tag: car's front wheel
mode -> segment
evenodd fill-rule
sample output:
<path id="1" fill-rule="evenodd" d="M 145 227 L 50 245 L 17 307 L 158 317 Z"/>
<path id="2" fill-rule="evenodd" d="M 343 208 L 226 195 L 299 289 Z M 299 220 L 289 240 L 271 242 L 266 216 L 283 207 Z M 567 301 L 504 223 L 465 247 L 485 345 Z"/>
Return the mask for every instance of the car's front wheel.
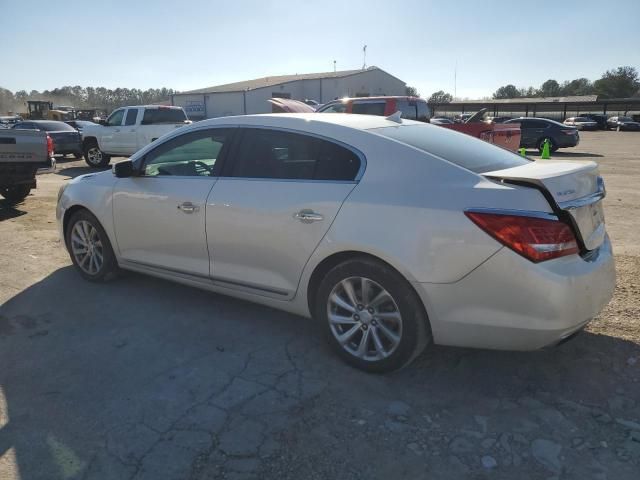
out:
<path id="1" fill-rule="evenodd" d="M 118 268 L 116 259 L 108 237 L 96 217 L 86 210 L 78 210 L 72 217 L 68 223 L 65 235 L 66 244 L 72 261 L 78 270 L 82 277 L 90 281 L 99 282 L 110 280 L 117 274 Z"/>
<path id="2" fill-rule="evenodd" d="M 431 339 L 430 326 L 421 301 L 411 286 L 398 272 L 381 262 L 364 257 L 347 261 L 334 267 L 321 282 L 315 302 L 315 315 L 324 325 L 328 340 L 340 356 L 350 365 L 369 372 L 387 372 L 399 369 L 408 364 L 421 353 Z"/>
<path id="3" fill-rule="evenodd" d="M 93 141 L 94 142 L 87 142 L 84 146 L 84 156 L 86 163 L 90 166 L 95 168 L 104 167 L 108 165 L 110 161 L 110 156 L 102 152 L 98 146 L 97 142 Z"/>

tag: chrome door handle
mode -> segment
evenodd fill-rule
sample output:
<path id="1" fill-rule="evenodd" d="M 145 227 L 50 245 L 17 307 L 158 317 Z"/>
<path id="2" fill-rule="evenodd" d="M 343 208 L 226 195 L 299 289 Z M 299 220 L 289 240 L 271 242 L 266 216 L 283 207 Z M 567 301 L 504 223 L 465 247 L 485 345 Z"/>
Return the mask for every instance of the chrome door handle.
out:
<path id="1" fill-rule="evenodd" d="M 316 213 L 311 210 L 304 209 L 294 214 L 294 217 L 304 223 L 311 223 L 324 220 L 323 215 Z"/>
<path id="2" fill-rule="evenodd" d="M 200 207 L 190 202 L 185 202 L 181 204 L 176 207 L 184 213 L 190 214 L 199 211 Z"/>

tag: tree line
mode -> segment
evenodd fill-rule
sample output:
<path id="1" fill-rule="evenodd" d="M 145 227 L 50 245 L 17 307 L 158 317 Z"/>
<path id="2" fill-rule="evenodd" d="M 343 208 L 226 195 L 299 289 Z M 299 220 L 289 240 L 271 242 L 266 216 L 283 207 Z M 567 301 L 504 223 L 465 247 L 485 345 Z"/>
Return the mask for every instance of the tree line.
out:
<path id="1" fill-rule="evenodd" d="M 592 81 L 583 77 L 560 83 L 554 79 L 547 80 L 538 88 L 531 86 L 524 88 L 510 84 L 499 87 L 492 95 L 492 99 L 501 99 L 568 96 L 585 95 L 597 95 L 604 98 L 617 98 L 640 97 L 640 78 L 636 68 L 629 66 L 623 66 L 605 72 L 598 80 Z M 441 89 L 430 96 L 428 102 L 436 104 L 441 103 L 450 103 L 454 97 Z"/>
<path id="2" fill-rule="evenodd" d="M 23 113 L 27 111 L 26 101 L 31 100 L 43 100 L 50 101 L 55 105 L 61 105 L 72 106 L 78 109 L 87 108 L 94 108 L 110 112 L 114 109 L 122 106 L 140 104 L 152 104 L 170 100 L 172 94 L 177 93 L 175 90 L 166 88 L 150 89 L 145 90 L 124 88 L 109 89 L 104 87 L 66 86 L 40 92 L 36 90 L 27 91 L 23 90 L 13 92 L 0 86 L 0 115 L 8 112 Z"/>

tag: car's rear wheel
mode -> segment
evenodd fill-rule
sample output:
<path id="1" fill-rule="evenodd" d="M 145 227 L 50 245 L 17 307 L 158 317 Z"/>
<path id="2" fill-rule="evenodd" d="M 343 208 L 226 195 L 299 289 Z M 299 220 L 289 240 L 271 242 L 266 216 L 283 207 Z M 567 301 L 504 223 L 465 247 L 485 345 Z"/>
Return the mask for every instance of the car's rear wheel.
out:
<path id="1" fill-rule="evenodd" d="M 5 199 L 11 204 L 18 203 L 24 200 L 28 195 L 31 189 L 30 185 L 15 185 L 17 186 L 12 186 L 1 189 L 0 192 Z"/>
<path id="2" fill-rule="evenodd" d="M 89 281 L 100 282 L 110 280 L 117 274 L 118 268 L 116 259 L 108 237 L 96 217 L 86 210 L 80 210 L 74 214 L 68 223 L 65 235 L 66 244 L 72 261 L 82 276 Z"/>
<path id="3" fill-rule="evenodd" d="M 110 161 L 110 156 L 102 152 L 96 142 L 87 142 L 84 147 L 84 156 L 86 163 L 90 166 L 95 168 L 104 167 L 108 165 Z"/>
<path id="4" fill-rule="evenodd" d="M 369 372 L 387 372 L 399 369 L 411 362 L 421 352 L 431 339 L 430 326 L 421 301 L 409 283 L 397 272 L 385 264 L 366 258 L 360 258 L 347 261 L 333 268 L 321 282 L 315 302 L 315 317 L 323 323 L 328 340 L 337 353 L 350 365 Z"/>

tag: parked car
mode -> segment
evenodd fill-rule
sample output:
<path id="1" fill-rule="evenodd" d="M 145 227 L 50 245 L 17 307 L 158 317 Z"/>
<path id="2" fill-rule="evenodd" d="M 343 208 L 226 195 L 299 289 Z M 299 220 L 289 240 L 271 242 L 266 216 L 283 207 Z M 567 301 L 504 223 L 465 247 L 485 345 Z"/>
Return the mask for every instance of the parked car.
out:
<path id="1" fill-rule="evenodd" d="M 615 284 L 614 261 L 602 214 L 603 184 L 595 162 L 532 161 L 477 139 L 426 123 L 368 115 L 308 114 L 245 115 L 206 120 L 175 130 L 104 172 L 77 177 L 61 187 L 56 212 L 63 241 L 79 274 L 90 282 L 112 279 L 120 269 L 136 271 L 249 300 L 305 316 L 314 316 L 337 352 L 351 365 L 369 371 L 390 371 L 406 365 L 431 343 L 472 347 L 525 350 L 555 344 L 581 330 L 610 300 Z"/>
<path id="2" fill-rule="evenodd" d="M 503 123 L 507 121 L 508 120 L 510 120 L 514 117 L 504 116 L 498 116 L 494 117 L 486 117 L 485 121 L 489 123 Z"/>
<path id="3" fill-rule="evenodd" d="M 165 134 L 190 123 L 185 112 L 181 107 L 169 106 L 149 105 L 145 106 L 130 106 L 117 109 L 105 120 L 94 126 L 84 126 L 82 133 L 82 144 L 85 160 L 90 167 L 103 167 L 109 164 L 111 156 L 129 156 Z"/>
<path id="4" fill-rule="evenodd" d="M 569 117 L 562 123 L 568 126 L 572 126 L 580 130 L 598 130 L 598 124 L 597 122 L 586 117 Z"/>
<path id="5" fill-rule="evenodd" d="M 632 131 L 636 131 L 640 130 L 640 123 L 633 121 L 632 117 L 624 116 L 616 116 L 614 117 L 610 117 L 607 121 L 608 128 L 613 129 L 625 130 Z"/>
<path id="6" fill-rule="evenodd" d="M 457 123 L 464 123 L 474 114 L 470 113 L 465 113 L 457 115 L 454 118 L 454 122 Z"/>
<path id="7" fill-rule="evenodd" d="M 521 134 L 519 125 L 507 124 L 498 124 L 491 122 L 488 123 L 484 121 L 486 109 L 482 109 L 467 117 L 463 123 L 454 122 L 440 124 L 441 127 L 446 128 L 472 136 L 512 151 L 517 151 L 519 147 Z"/>
<path id="8" fill-rule="evenodd" d="M 2 128 L 6 129 L 10 128 L 15 124 L 22 121 L 22 117 L 21 117 L 17 115 L 8 115 L 6 116 L 0 116 L 0 128 Z"/>
<path id="9" fill-rule="evenodd" d="M 64 122 L 71 126 L 79 132 L 82 133 L 83 128 L 86 127 L 92 127 L 98 125 L 97 123 L 91 121 L 83 120 L 72 120 Z"/>
<path id="10" fill-rule="evenodd" d="M 362 114 L 384 116 L 388 116 L 398 111 L 402 111 L 402 119 L 416 120 L 424 122 L 428 122 L 431 116 L 431 111 L 426 101 L 418 97 L 400 96 L 386 96 L 382 97 L 369 97 L 347 98 L 333 101 L 324 105 L 316 110 L 320 113 L 343 113 Z"/>
<path id="11" fill-rule="evenodd" d="M 11 204 L 17 203 L 25 199 L 31 190 L 36 187 L 36 174 L 39 169 L 55 169 L 55 160 L 53 156 L 53 142 L 50 136 L 44 131 L 12 129 L 1 129 L 0 134 L 0 194 Z"/>
<path id="12" fill-rule="evenodd" d="M 47 132 L 53 141 L 53 147 L 56 155 L 61 154 L 63 157 L 68 154 L 72 155 L 77 159 L 82 158 L 82 148 L 80 134 L 74 128 L 62 121 L 42 120 L 25 120 L 14 125 L 12 129 L 21 129 L 38 130 Z"/>
<path id="13" fill-rule="evenodd" d="M 450 119 L 446 118 L 437 117 L 435 118 L 431 118 L 430 121 L 431 124 L 440 125 L 451 125 L 455 123 Z"/>
<path id="14" fill-rule="evenodd" d="M 598 128 L 602 130 L 606 130 L 607 128 L 607 115 L 601 114 L 586 113 L 579 116 L 584 117 L 585 117 L 596 122 L 598 126 Z"/>
<path id="15" fill-rule="evenodd" d="M 520 147 L 531 148 L 536 148 L 541 152 L 546 139 L 549 141 L 551 151 L 555 151 L 560 148 L 564 148 L 577 146 L 579 142 L 579 134 L 577 128 L 567 126 L 555 121 L 543 118 L 527 117 L 522 117 L 503 122 L 507 124 L 519 123 L 521 131 Z"/>

